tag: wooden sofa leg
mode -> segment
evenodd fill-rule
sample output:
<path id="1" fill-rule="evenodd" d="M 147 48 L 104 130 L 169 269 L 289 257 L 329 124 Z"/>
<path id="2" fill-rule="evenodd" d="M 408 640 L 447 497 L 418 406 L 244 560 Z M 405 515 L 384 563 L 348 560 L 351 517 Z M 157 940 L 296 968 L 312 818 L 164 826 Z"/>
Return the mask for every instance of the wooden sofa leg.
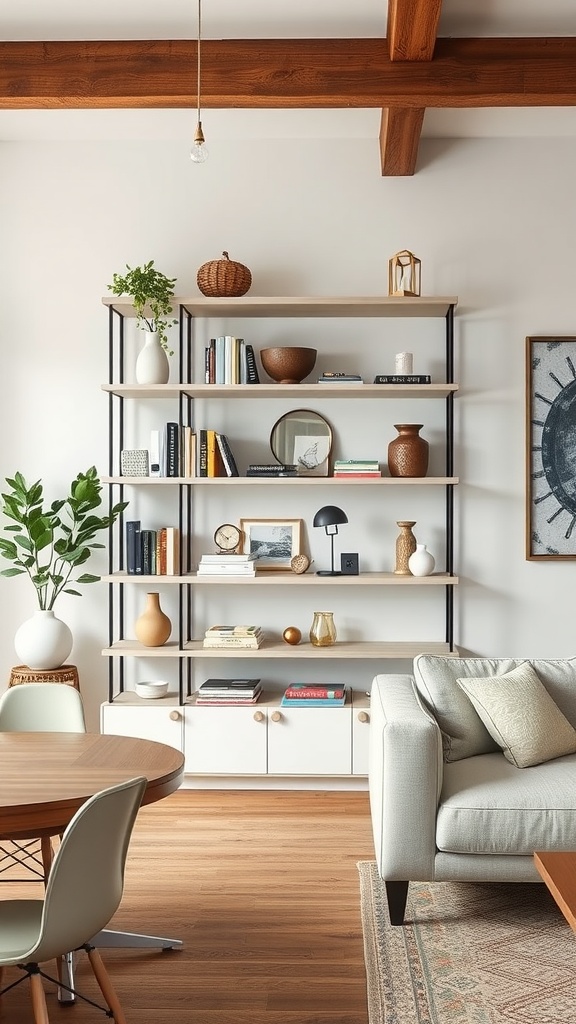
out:
<path id="1" fill-rule="evenodd" d="M 388 906 L 391 925 L 402 925 L 404 922 L 404 916 L 408 892 L 409 881 L 391 881 L 389 880 L 385 882 Z"/>

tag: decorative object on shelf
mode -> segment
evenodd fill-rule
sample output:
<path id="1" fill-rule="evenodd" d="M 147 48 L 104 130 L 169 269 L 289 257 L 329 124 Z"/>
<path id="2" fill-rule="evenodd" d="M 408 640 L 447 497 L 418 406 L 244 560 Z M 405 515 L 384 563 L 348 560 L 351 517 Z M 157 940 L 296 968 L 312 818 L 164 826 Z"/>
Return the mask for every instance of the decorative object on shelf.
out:
<path id="1" fill-rule="evenodd" d="M 419 296 L 421 292 L 421 261 L 410 250 L 402 250 L 394 255 L 389 261 L 389 272 L 388 287 L 390 296 Z"/>
<path id="2" fill-rule="evenodd" d="M 144 330 L 144 344 L 137 357 L 135 365 L 135 378 L 137 384 L 168 384 L 170 369 L 166 352 L 162 346 L 159 332 L 151 332 Z"/>
<path id="3" fill-rule="evenodd" d="M 329 611 L 315 611 L 313 615 L 313 621 L 311 626 L 309 635 L 310 641 L 313 646 L 320 647 L 332 646 L 336 643 L 337 635 L 336 629 L 333 618 L 333 612 Z"/>
<path id="4" fill-rule="evenodd" d="M 295 645 L 299 644 L 302 638 L 302 634 L 300 629 L 294 626 L 288 626 L 283 632 L 283 638 L 285 642 L 291 645 Z"/>
<path id="5" fill-rule="evenodd" d="M 168 681 L 157 681 L 136 682 L 134 687 L 137 696 L 148 699 L 157 699 L 166 696 L 169 685 Z"/>
<path id="6" fill-rule="evenodd" d="M 332 446 L 332 429 L 324 417 L 313 411 L 305 409 L 295 409 L 285 414 L 277 420 L 272 428 L 270 436 L 270 445 L 273 455 L 280 464 L 296 465 L 298 476 L 327 476 L 329 471 L 329 458 Z"/>
<path id="7" fill-rule="evenodd" d="M 576 382 L 573 369 L 576 364 L 576 337 L 527 337 L 526 345 L 526 560 L 576 559 L 573 528 L 576 511 L 573 459 L 575 440 Z"/>
<path id="8" fill-rule="evenodd" d="M 411 556 L 416 550 L 417 542 L 411 529 L 416 525 L 416 521 L 397 521 L 397 525 L 401 531 L 396 540 L 395 548 L 396 556 L 396 562 L 394 574 L 399 575 L 411 575 L 409 564 L 409 560 Z"/>
<path id="9" fill-rule="evenodd" d="M 2 495 L 2 512 L 12 523 L 4 529 L 8 537 L 0 537 L 0 555 L 13 564 L 11 568 L 2 570 L 0 574 L 8 577 L 27 574 L 35 589 L 40 612 L 53 614 L 35 615 L 18 629 L 18 655 L 28 667 L 41 670 L 57 668 L 66 660 L 72 647 L 72 638 L 67 626 L 53 615 L 54 604 L 61 592 L 81 596 L 71 585 L 97 582 L 101 577 L 85 573 L 74 577 L 76 568 L 86 563 L 93 549 L 103 546 L 93 542 L 97 533 L 110 527 L 127 506 L 127 501 L 114 505 L 107 516 L 99 517 L 94 512 L 102 504 L 101 485 L 94 466 L 71 481 L 68 497 L 53 501 L 48 510 L 43 507 L 43 484 L 39 479 L 29 487 L 21 473 L 17 472 L 13 478 L 5 478 L 10 490 Z M 27 651 L 31 638 L 37 630 L 40 636 L 32 654 Z M 48 634 L 54 638 L 54 648 L 51 654 L 47 649 Z"/>
<path id="10" fill-rule="evenodd" d="M 334 569 L 334 537 L 338 532 L 338 526 L 348 522 L 347 516 L 343 510 L 333 505 L 325 506 L 318 510 L 314 517 L 313 524 L 314 527 L 324 527 L 327 535 L 330 536 L 331 544 L 331 570 L 318 570 L 316 575 L 327 576 L 337 576 L 342 575 L 342 572 Z"/>
<path id="11" fill-rule="evenodd" d="M 359 575 L 359 557 L 358 553 L 341 553 L 341 575 Z"/>
<path id="12" fill-rule="evenodd" d="M 411 575 L 419 577 L 431 575 L 435 567 L 435 559 L 425 544 L 418 544 L 417 542 L 415 551 L 410 556 L 408 560 L 408 565 Z"/>
<path id="13" fill-rule="evenodd" d="M 312 348 L 287 346 L 266 348 L 260 350 L 260 359 L 264 370 L 274 382 L 282 384 L 297 384 L 302 382 L 312 371 L 316 362 L 317 350 Z"/>
<path id="14" fill-rule="evenodd" d="M 197 74 L 197 123 L 194 136 L 193 144 L 191 148 L 190 155 L 191 160 L 195 163 L 202 163 L 206 161 L 209 155 L 206 145 L 202 127 L 201 116 L 201 51 L 202 21 L 201 0 L 198 0 L 197 29 L 197 64 L 196 68 Z"/>
<path id="15" fill-rule="evenodd" d="M 311 562 L 310 558 L 305 554 L 300 554 L 295 556 L 291 559 L 290 566 L 291 570 L 296 574 L 304 574 L 310 566 Z"/>
<path id="16" fill-rule="evenodd" d="M 240 527 L 243 537 L 243 552 L 255 555 L 258 560 L 258 569 L 272 569 L 285 570 L 291 568 L 291 560 L 297 555 L 301 554 L 301 519 L 240 519 Z"/>
<path id="17" fill-rule="evenodd" d="M 199 290 L 207 297 L 239 297 L 247 293 L 252 283 L 252 275 L 248 267 L 241 263 L 230 259 L 228 252 L 223 251 L 223 258 L 206 262 L 199 269 L 197 273 L 197 282 Z"/>
<path id="18" fill-rule="evenodd" d="M 233 553 L 239 548 L 242 538 L 241 530 L 233 524 L 222 524 L 214 531 L 214 541 L 218 550 L 229 554 Z"/>
<path id="19" fill-rule="evenodd" d="M 172 629 L 171 620 L 160 608 L 159 592 L 148 592 L 147 597 L 147 602 L 144 612 L 137 618 L 134 627 L 136 637 L 145 647 L 156 647 L 161 646 L 169 639 Z"/>
<path id="20" fill-rule="evenodd" d="M 172 301 L 176 279 L 171 279 L 155 269 L 153 259 L 141 267 L 132 268 L 126 263 L 127 274 L 121 275 L 114 272 L 112 284 L 106 286 L 117 296 L 130 296 L 136 313 L 137 327 L 153 334 L 158 333 L 160 346 L 170 355 L 174 354 L 168 347 L 167 327 L 177 324 L 177 320 L 169 316 L 172 312 Z M 138 383 L 166 383 L 169 377 L 164 380 L 155 381 L 147 380 L 137 380 Z"/>
<path id="21" fill-rule="evenodd" d="M 148 450 L 123 449 L 120 454 L 120 471 L 122 476 L 129 477 L 147 477 L 149 474 L 149 454 Z"/>
<path id="22" fill-rule="evenodd" d="M 401 352 L 396 354 L 395 359 L 395 375 L 409 376 L 413 374 L 413 354 L 410 352 Z"/>
<path id="23" fill-rule="evenodd" d="M 425 477 L 427 472 L 429 457 L 429 442 L 418 435 L 424 424 L 394 424 L 399 435 L 388 444 L 388 464 L 390 475 L 394 477 Z"/>
<path id="24" fill-rule="evenodd" d="M 19 627 L 14 638 L 14 645 L 17 655 L 28 668 L 38 670 L 56 669 L 66 661 L 72 649 L 73 639 L 70 629 L 64 622 L 55 616 L 52 610 L 38 610 Z"/>

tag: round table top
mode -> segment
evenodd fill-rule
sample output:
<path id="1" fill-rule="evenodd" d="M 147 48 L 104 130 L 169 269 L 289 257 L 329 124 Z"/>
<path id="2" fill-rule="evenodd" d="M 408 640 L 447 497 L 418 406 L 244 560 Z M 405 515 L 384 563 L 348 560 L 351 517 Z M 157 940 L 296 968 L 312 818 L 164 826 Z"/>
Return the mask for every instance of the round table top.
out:
<path id="1" fill-rule="evenodd" d="M 178 788 L 183 778 L 184 758 L 181 752 L 165 744 L 131 737 L 86 733 L 0 732 L 0 836 L 14 838 L 61 832 L 81 805 L 94 793 L 137 776 L 145 776 L 148 781 L 142 803 L 147 804 L 163 798 Z"/>

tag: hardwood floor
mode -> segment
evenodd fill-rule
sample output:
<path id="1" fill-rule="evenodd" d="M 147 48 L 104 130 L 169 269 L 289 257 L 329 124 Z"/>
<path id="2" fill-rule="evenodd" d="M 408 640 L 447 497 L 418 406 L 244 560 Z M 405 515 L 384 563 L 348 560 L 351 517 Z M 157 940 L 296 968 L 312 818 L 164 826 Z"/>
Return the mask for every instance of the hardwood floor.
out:
<path id="1" fill-rule="evenodd" d="M 114 927 L 182 938 L 183 951 L 103 950 L 102 955 L 125 1010 L 128 1024 L 367 1024 L 366 991 L 356 861 L 374 858 L 367 793 L 337 792 L 181 791 L 140 811 L 129 851 L 123 902 L 113 922 Z M 81 1003 L 66 1007 L 58 1005 L 52 986 L 46 986 L 51 1024 L 84 1024 L 106 1019 L 99 1011 Z M 9 1024 L 30 1024 L 31 1014 L 27 983 L 6 994 L 0 1002 L 0 1021 Z M 76 976 L 79 988 L 91 998 L 97 998 L 97 991 L 83 954 L 78 960 Z M 37 885 L 1 885 L 0 898 L 39 893 Z M 4 971 L 5 985 L 17 977 L 14 969 Z"/>

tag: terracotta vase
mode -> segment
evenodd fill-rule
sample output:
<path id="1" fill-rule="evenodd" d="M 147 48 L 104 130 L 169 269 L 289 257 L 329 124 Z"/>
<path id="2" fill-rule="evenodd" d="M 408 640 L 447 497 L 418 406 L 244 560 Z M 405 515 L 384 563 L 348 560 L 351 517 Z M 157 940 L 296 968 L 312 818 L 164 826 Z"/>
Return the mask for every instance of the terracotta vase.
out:
<path id="1" fill-rule="evenodd" d="M 314 613 L 313 621 L 309 634 L 310 640 L 313 646 L 321 647 L 334 645 L 336 641 L 336 628 L 333 619 L 333 612 L 318 611 Z"/>
<path id="2" fill-rule="evenodd" d="M 151 647 L 162 646 L 170 636 L 172 627 L 169 617 L 160 609 L 159 592 L 152 592 L 147 594 L 147 603 L 144 611 L 135 622 L 134 628 L 136 637 L 144 646 Z"/>
<path id="3" fill-rule="evenodd" d="M 388 466 L 391 477 L 423 477 L 427 474 L 429 455 L 429 443 L 423 438 L 419 436 L 419 432 L 422 428 L 423 424 L 394 424 L 395 428 L 398 432 L 398 436 L 388 445 Z"/>
<path id="4" fill-rule="evenodd" d="M 412 575 L 409 566 L 409 559 L 416 550 L 417 544 L 416 540 L 412 532 L 412 528 L 415 524 L 415 521 L 397 521 L 397 525 L 401 531 L 396 540 L 396 565 L 393 573 L 400 575 Z"/>

